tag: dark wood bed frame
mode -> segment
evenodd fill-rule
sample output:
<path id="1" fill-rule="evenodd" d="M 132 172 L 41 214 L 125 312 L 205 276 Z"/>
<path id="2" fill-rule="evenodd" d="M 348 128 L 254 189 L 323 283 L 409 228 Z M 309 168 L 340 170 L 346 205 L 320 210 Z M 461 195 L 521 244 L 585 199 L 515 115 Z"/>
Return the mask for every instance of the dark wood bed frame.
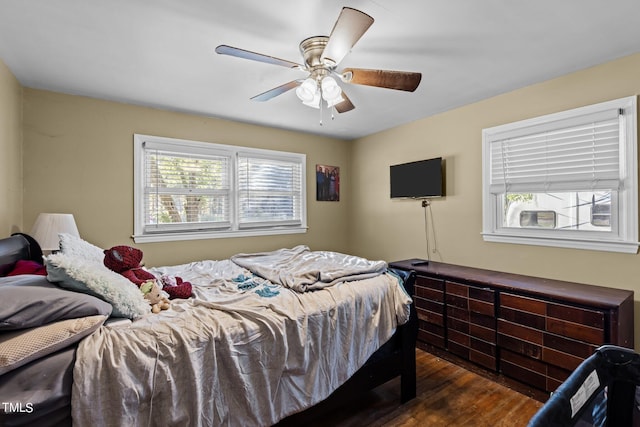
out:
<path id="1" fill-rule="evenodd" d="M 416 361 L 415 357 L 418 322 L 415 306 L 412 302 L 410 310 L 410 318 L 408 322 L 398 328 L 390 340 L 377 350 L 361 368 L 326 400 L 302 412 L 290 416 L 281 421 L 282 424 L 299 425 L 311 417 L 316 418 L 348 403 L 351 399 L 392 379 L 400 376 L 401 380 L 400 401 L 404 403 L 416 397 Z M 42 253 L 39 246 L 35 240 L 29 236 L 21 233 L 17 233 L 8 238 L 0 239 L 0 274 L 5 275 L 18 260 L 24 259 L 42 261 Z M 407 293 L 412 296 L 415 279 L 415 272 L 411 271 L 394 270 L 404 281 L 404 286 Z"/>

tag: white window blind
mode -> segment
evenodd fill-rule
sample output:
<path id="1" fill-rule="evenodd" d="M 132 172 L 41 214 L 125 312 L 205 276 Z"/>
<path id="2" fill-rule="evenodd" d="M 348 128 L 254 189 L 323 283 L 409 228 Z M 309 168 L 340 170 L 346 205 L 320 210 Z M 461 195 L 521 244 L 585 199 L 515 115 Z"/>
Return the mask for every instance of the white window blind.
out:
<path id="1" fill-rule="evenodd" d="M 144 143 L 144 171 L 144 202 L 145 232 L 162 232 L 195 229 L 220 228 L 228 228 L 230 224 L 230 156 L 181 152 L 161 144 Z"/>
<path id="2" fill-rule="evenodd" d="M 485 241 L 636 253 L 638 246 L 637 100 L 635 95 L 489 128 L 482 130 L 483 158 L 483 237 Z"/>
<path id="3" fill-rule="evenodd" d="M 299 159 L 286 160 L 255 156 L 244 153 L 238 155 L 238 196 L 239 204 L 238 208 L 239 224 L 241 228 L 281 225 L 298 225 L 302 223 L 302 211 L 301 206 L 302 194 L 302 166 Z"/>
<path id="4" fill-rule="evenodd" d="M 302 233 L 306 232 L 306 156 L 302 154 L 136 134 L 134 138 L 134 241 L 138 243 L 214 238 Z"/>
<path id="5" fill-rule="evenodd" d="M 518 131 L 516 135 L 499 135 L 490 142 L 490 189 L 491 193 L 579 190 L 618 189 L 620 185 L 620 132 L 622 116 L 618 109 L 611 110 L 565 120 L 563 123 L 542 124 Z"/>

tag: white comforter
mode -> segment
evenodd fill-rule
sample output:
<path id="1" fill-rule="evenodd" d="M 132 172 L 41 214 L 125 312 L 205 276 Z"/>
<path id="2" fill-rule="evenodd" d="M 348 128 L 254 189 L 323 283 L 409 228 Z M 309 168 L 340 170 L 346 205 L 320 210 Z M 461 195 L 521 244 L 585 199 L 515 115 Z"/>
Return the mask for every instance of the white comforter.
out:
<path id="1" fill-rule="evenodd" d="M 176 275 L 194 283 L 194 299 L 173 301 L 170 310 L 138 320 L 125 327 L 104 327 L 80 343 L 75 364 L 72 397 L 73 424 L 81 426 L 169 426 L 266 426 L 323 400 L 360 368 L 373 352 L 391 337 L 397 326 L 408 320 L 410 299 L 392 275 L 386 274 L 357 281 L 339 282 L 317 291 L 300 293 L 257 277 L 229 260 L 200 262 L 158 269 L 153 272 Z"/>

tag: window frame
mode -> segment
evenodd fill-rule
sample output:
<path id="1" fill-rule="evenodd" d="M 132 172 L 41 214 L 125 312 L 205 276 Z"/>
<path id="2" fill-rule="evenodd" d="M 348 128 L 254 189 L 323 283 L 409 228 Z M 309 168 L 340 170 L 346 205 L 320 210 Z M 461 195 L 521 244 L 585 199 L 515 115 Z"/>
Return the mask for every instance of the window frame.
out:
<path id="1" fill-rule="evenodd" d="M 637 96 L 632 96 L 587 106 L 484 129 L 482 133 L 483 215 L 483 228 L 482 233 L 483 241 L 618 252 L 627 253 L 638 253 L 638 192 L 637 129 Z M 619 189 L 612 192 L 611 202 L 612 232 L 569 230 L 520 228 L 503 226 L 500 197 L 504 197 L 504 193 L 491 192 L 491 142 L 500 140 L 504 135 L 517 136 L 527 134 L 527 128 L 534 126 L 556 129 L 566 128 L 568 123 L 574 123 L 583 117 L 586 124 L 590 115 L 612 110 L 621 110 L 619 153 Z M 585 191 L 577 188 L 571 191 Z"/>
<path id="2" fill-rule="evenodd" d="M 144 243 L 222 238 L 262 236 L 306 233 L 308 228 L 307 224 L 306 169 L 306 154 L 247 147 L 140 134 L 134 134 L 134 232 L 132 236 L 136 243 Z M 185 230 L 177 231 L 151 232 L 145 230 L 144 216 L 145 212 L 145 152 L 144 145 L 145 141 L 164 145 L 167 147 L 176 146 L 175 152 L 180 154 L 191 153 L 195 155 L 199 153 L 218 155 L 223 154 L 229 156 L 230 184 L 230 215 L 230 225 L 221 228 L 217 226 L 202 230 L 192 226 L 184 226 Z M 300 221 L 269 224 L 261 224 L 255 227 L 241 227 L 239 222 L 238 163 L 238 156 L 245 155 L 296 163 L 300 165 Z"/>

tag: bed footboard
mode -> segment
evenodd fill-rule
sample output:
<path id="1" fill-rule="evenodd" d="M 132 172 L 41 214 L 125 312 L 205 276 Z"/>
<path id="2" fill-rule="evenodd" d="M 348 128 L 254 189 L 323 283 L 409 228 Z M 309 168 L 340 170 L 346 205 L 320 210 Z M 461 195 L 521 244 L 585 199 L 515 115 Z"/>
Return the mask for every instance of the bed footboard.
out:
<path id="1" fill-rule="evenodd" d="M 401 403 L 404 403 L 416 397 L 416 346 L 418 331 L 418 323 L 417 312 L 413 301 L 410 307 L 410 317 L 408 322 L 404 325 L 402 325 L 400 330 L 401 336 L 402 358 L 401 389 Z M 406 292 L 410 295 L 414 295 L 415 271 L 410 271 L 404 281 L 404 285 Z"/>

